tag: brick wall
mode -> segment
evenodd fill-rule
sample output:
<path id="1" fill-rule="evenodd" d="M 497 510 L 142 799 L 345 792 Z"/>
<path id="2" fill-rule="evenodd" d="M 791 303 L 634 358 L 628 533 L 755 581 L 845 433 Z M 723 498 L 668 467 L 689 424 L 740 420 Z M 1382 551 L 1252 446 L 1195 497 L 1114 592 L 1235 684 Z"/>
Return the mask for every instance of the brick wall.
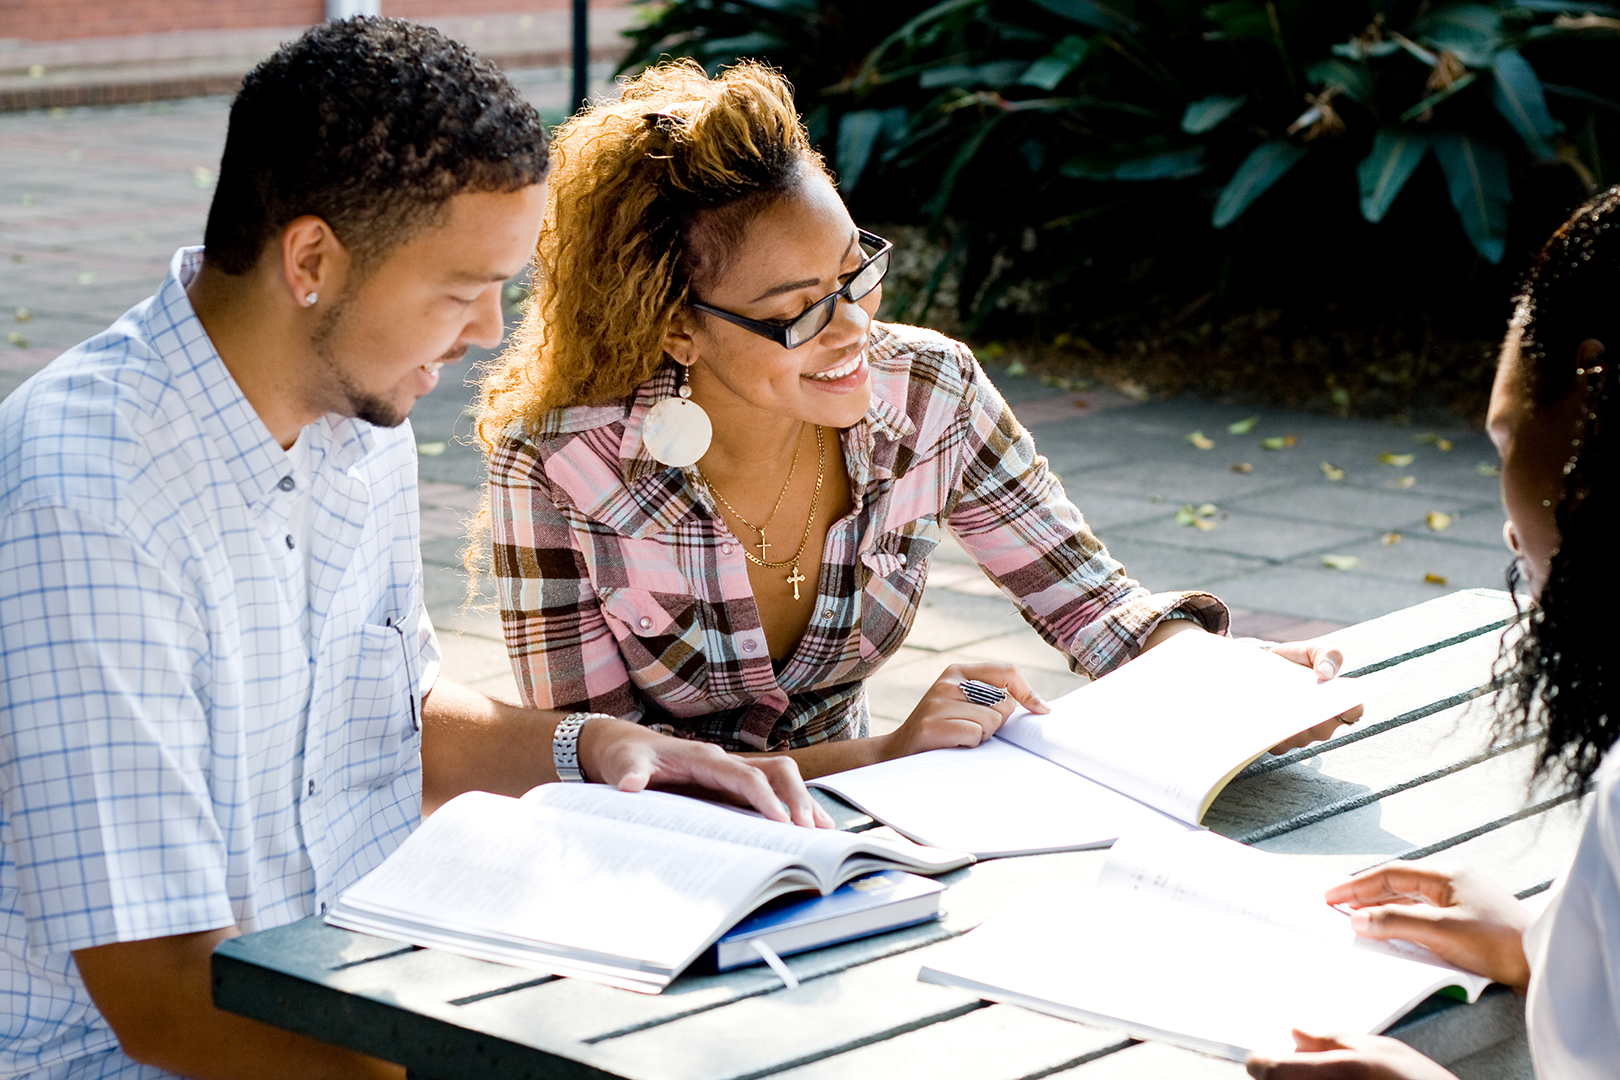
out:
<path id="1" fill-rule="evenodd" d="M 311 25 L 325 17 L 325 0 L 0 0 L 0 38 L 46 41 L 190 30 Z M 572 0 L 382 0 L 382 13 L 410 18 L 451 15 L 475 15 L 567 9 Z M 628 0 L 591 0 L 592 6 L 620 6 Z"/>

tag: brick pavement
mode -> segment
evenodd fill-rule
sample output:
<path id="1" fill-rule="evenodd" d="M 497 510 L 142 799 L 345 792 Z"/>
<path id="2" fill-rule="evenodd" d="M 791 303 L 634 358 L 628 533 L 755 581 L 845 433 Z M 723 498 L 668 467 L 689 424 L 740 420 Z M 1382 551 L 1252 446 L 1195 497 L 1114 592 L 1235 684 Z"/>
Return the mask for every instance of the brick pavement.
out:
<path id="1" fill-rule="evenodd" d="M 1227 433 L 1253 410 L 1192 400 L 1138 402 L 1113 391 L 1065 392 L 990 369 L 1094 528 L 1136 576 L 1154 588 L 1208 587 L 1233 605 L 1237 632 L 1275 638 L 1319 634 L 1463 587 L 1501 587 L 1505 564 L 1495 480 L 1477 467 L 1495 460 L 1487 439 L 1458 423 L 1432 430 L 1266 409 L 1247 435 Z M 179 102 L 0 114 L 0 318 L 17 342 L 0 346 L 0 394 L 9 390 L 61 350 L 99 330 L 156 287 L 174 247 L 199 240 L 224 131 L 227 99 L 199 98 Z M 494 611 L 463 605 L 467 585 L 459 560 L 465 518 L 476 509 L 482 461 L 469 443 L 471 387 L 448 378 L 440 391 L 419 403 L 413 417 L 422 453 L 423 548 L 430 611 L 443 632 L 449 674 L 503 698 L 516 696 Z M 1076 684 L 1058 655 L 1029 630 L 961 551 L 949 543 L 938 552 L 911 639 L 870 688 L 879 729 L 898 723 L 945 663 L 960 659 L 1004 659 L 1023 664 L 1039 691 L 1054 695 Z M 569 88 L 566 68 L 514 73 L 542 109 L 561 110 Z M 1179 508 L 1212 505 L 1204 529 L 1177 522 Z M 1266 451 L 1260 440 L 1292 435 L 1293 446 Z M 1352 569 L 1330 569 L 1323 556 L 1356 559 Z M 1216 445 L 1200 451 L 1186 438 L 1202 431 Z M 1445 529 L 1430 529 L 1430 513 L 1449 515 Z M 1381 464 L 1385 453 L 1413 458 L 1405 465 Z M 1328 480 L 1323 462 L 1343 471 L 1342 479 Z"/>

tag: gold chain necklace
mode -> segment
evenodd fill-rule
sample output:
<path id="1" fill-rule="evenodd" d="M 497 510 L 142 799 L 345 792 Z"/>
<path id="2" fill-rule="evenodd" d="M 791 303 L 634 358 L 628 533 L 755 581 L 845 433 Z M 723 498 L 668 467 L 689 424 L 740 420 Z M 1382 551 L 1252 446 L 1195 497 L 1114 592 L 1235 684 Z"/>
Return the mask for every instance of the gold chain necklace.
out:
<path id="1" fill-rule="evenodd" d="M 702 472 L 698 469 L 699 474 L 720 502 L 742 525 L 758 534 L 759 558 L 765 559 L 769 545 L 765 531 L 773 519 L 791 484 L 796 468 L 802 446 L 802 430 L 805 423 L 801 422 L 801 427 L 796 438 L 795 449 L 786 480 L 770 512 L 761 524 L 756 526 L 750 522 L 727 501 Z"/>
<path id="2" fill-rule="evenodd" d="M 795 553 L 789 559 L 773 562 L 757 557 L 744 546 L 741 551 L 749 561 L 763 568 L 772 569 L 791 567 L 791 572 L 785 580 L 794 587 L 794 600 L 801 600 L 800 584 L 808 579 L 803 576 L 799 564 L 816 519 L 819 506 L 819 496 L 823 486 L 825 471 L 825 445 L 823 429 L 818 425 L 816 431 L 818 454 L 818 471 L 810 510 L 805 527 Z M 735 515 L 734 511 L 699 468 L 698 475 L 721 503 Z"/>

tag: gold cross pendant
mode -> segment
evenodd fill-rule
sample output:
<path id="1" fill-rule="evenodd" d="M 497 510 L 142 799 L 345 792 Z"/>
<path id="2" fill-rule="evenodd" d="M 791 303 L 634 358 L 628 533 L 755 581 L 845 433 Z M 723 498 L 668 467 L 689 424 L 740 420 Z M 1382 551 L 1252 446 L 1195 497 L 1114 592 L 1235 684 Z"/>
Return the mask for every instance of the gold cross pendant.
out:
<path id="1" fill-rule="evenodd" d="M 759 528 L 759 543 L 756 545 L 759 549 L 761 561 L 768 561 L 767 548 L 772 545 L 767 543 L 765 531 Z"/>
<path id="2" fill-rule="evenodd" d="M 803 582 L 807 580 L 800 571 L 797 562 L 792 566 L 792 572 L 785 580 L 794 586 L 794 594 L 793 598 L 797 600 L 801 599 L 799 585 Z"/>

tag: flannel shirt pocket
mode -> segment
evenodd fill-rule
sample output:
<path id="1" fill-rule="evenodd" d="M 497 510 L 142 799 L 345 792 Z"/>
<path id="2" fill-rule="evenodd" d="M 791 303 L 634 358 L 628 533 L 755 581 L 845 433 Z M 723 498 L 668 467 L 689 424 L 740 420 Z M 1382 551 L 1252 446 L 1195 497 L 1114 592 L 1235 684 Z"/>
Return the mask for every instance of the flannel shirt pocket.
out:
<path id="1" fill-rule="evenodd" d="M 632 682 L 644 690 L 656 687 L 659 702 L 673 704 L 705 697 L 707 665 L 691 662 L 704 654 L 704 629 L 697 612 L 697 600 L 692 596 L 662 593 L 632 587 L 614 587 L 598 590 L 604 620 L 613 634 Z"/>
<path id="2" fill-rule="evenodd" d="M 877 537 L 869 549 L 861 554 L 862 565 L 871 573 L 861 596 L 860 648 L 862 659 L 869 660 L 885 656 L 898 648 L 911 628 L 926 582 L 929 557 L 941 541 L 941 527 L 936 517 L 930 516 L 917 519 Z"/>

